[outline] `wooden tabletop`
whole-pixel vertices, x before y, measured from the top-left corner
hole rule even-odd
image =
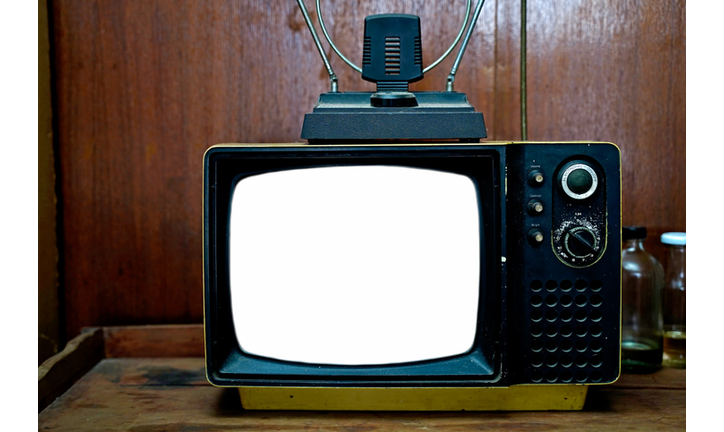
[[[39,414],[39,430],[109,431],[167,431],[292,430],[354,431],[442,429],[451,430],[602,430],[609,431],[632,430],[686,430],[686,371],[666,368],[650,375],[623,375],[617,383],[607,386],[591,386],[584,411],[568,412],[316,412],[245,411],[241,409],[238,393],[235,389],[215,388],[206,381],[203,358],[104,358],[68,390]]]

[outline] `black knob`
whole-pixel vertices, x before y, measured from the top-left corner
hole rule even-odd
[[[574,161],[565,165],[560,172],[559,179],[560,186],[565,194],[571,198],[578,200],[586,199],[592,195],[596,191],[598,184],[598,176],[593,168],[588,164],[582,161]]]
[[[542,214],[544,210],[544,207],[542,202],[538,200],[530,200],[527,206],[527,209],[528,213],[532,216],[536,216]]]
[[[545,237],[543,233],[540,229],[536,228],[529,230],[527,237],[530,244],[535,246],[539,245],[543,243],[545,239]]]
[[[528,175],[528,181],[529,185],[536,187],[536,186],[540,186],[542,185],[544,181],[544,177],[541,171],[537,170],[531,170]]]
[[[587,171],[583,169],[576,169],[571,171],[568,177],[567,182],[568,188],[572,191],[577,194],[583,194],[590,190],[593,184],[593,178],[591,174]]]
[[[566,250],[572,257],[579,258],[584,258],[588,256],[593,255],[598,251],[598,242],[594,233],[590,229],[583,227],[574,227],[566,232],[564,239],[564,245]]]

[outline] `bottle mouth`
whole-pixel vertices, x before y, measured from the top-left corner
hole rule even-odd
[[[668,232],[661,235],[661,242],[667,245],[682,246],[686,246],[686,232]]]
[[[647,231],[646,227],[640,226],[623,226],[622,229],[622,240],[624,241],[636,239],[645,239],[647,236]]]

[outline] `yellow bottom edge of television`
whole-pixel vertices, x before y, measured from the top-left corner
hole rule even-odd
[[[567,385],[516,385],[508,387],[424,388],[359,388],[311,387],[239,387],[242,408],[252,410],[299,410],[370,411],[534,411],[557,410],[581,410],[584,405],[589,385],[565,384]]]

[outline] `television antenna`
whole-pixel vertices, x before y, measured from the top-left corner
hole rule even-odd
[[[435,61],[423,69],[423,74],[428,72],[441,63],[454,49],[460,41],[464,34],[461,46],[458,52],[446,82],[446,91],[450,92],[454,91],[454,83],[455,77],[481,11],[484,4],[485,0],[478,0],[471,20],[470,15],[472,4],[472,0],[466,0],[466,11],[462,25],[453,42],[447,50]],[[325,52],[307,9],[304,0],[297,0],[298,5],[302,13],[308,28],[312,36],[330,79],[331,92],[339,92],[337,77]],[[315,6],[317,15],[322,32],[325,38],[332,49],[347,65],[357,72],[362,73],[363,69],[349,60],[339,49],[331,38],[326,28],[321,10],[321,0],[315,0]]]

